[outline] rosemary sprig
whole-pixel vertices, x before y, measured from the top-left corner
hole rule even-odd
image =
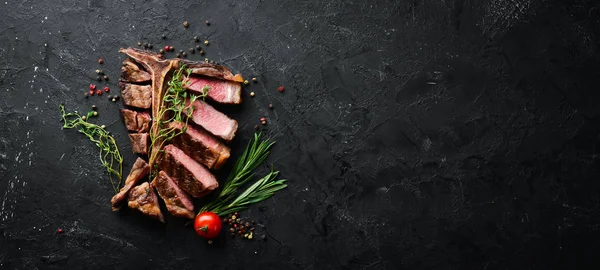
[[[242,210],[246,209],[249,204],[257,203],[265,200],[273,196],[275,192],[286,187],[285,179],[274,181],[280,172],[272,170],[265,176],[254,183],[241,193],[237,192],[242,186],[250,181],[254,175],[252,171],[258,167],[267,158],[270,153],[270,148],[275,144],[268,139],[261,140],[262,134],[256,133],[253,140],[251,140],[242,155],[236,162],[233,169],[223,187],[217,197],[201,209],[199,213],[209,211],[222,216]]]
[[[87,136],[100,150],[99,158],[103,166],[109,174],[109,178],[115,193],[118,193],[122,180],[122,166],[123,160],[115,140],[104,127],[88,122],[89,119],[95,115],[93,111],[88,112],[84,119],[77,111],[70,113],[66,113],[63,104],[60,104],[59,108],[62,116],[63,128],[69,128],[67,129],[77,128],[79,132]],[[113,175],[118,179],[118,183],[113,182]]]
[[[170,140],[186,131],[188,124],[188,118],[184,115],[191,115],[195,109],[193,105],[194,101],[199,97],[204,99],[208,95],[209,87],[205,86],[200,96],[189,94],[185,91],[184,87],[188,82],[183,81],[185,71],[189,77],[191,70],[186,69],[185,64],[173,73],[171,80],[167,83],[168,87],[167,91],[163,97],[158,115],[154,118],[155,123],[158,127],[156,132],[151,132],[150,136],[151,140],[150,150],[151,152],[149,160],[150,164],[154,164],[163,146]],[[170,122],[181,122],[183,126],[182,130],[166,127]],[[152,175],[156,175],[156,166],[152,170]],[[187,100],[189,97],[189,103]]]

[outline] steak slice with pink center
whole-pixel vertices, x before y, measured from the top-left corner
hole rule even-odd
[[[154,188],[150,186],[148,182],[141,183],[142,184],[131,189],[128,200],[128,206],[133,209],[135,209],[142,213],[146,215],[164,222],[164,218],[160,208],[157,195],[155,193]]]
[[[194,211],[194,206],[189,196],[177,186],[173,179],[170,178],[164,171],[160,171],[158,175],[151,184],[154,188],[155,187],[159,195],[164,201],[168,211],[174,216],[192,219],[195,216]]]
[[[186,83],[184,84],[187,89],[197,93],[203,93],[205,87],[208,86],[208,97],[213,100],[220,103],[235,104],[239,104],[241,101],[241,84],[237,82],[232,81],[224,80],[203,76],[196,76],[192,75],[186,78]]]
[[[202,129],[198,129],[188,125],[185,132],[175,137],[171,140],[171,144],[175,145],[193,159],[211,169],[219,169],[226,161],[230,155],[230,149],[225,144]],[[167,127],[172,128],[178,133],[182,131],[183,125],[181,122],[170,122]]]
[[[134,186],[143,178],[149,173],[150,169],[149,165],[142,159],[138,157],[133,166],[126,180],[124,185],[117,194],[112,197],[111,202],[112,207],[113,211],[119,210],[121,202],[125,199],[130,189]]]
[[[205,167],[191,158],[174,145],[168,145],[163,148],[163,152],[160,158],[159,164],[159,168],[172,177],[180,188],[193,197],[202,197],[218,187],[218,183],[214,175]]]
[[[193,115],[188,115],[194,123],[203,128],[210,133],[227,141],[232,140],[235,136],[238,126],[237,122],[205,102],[197,100],[193,102],[194,110]],[[185,110],[184,113],[188,113]]]

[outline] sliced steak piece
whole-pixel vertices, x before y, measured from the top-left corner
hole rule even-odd
[[[163,148],[164,151],[158,163],[161,170],[165,171],[168,175],[172,177],[180,188],[193,197],[202,197],[218,187],[218,182],[212,173],[202,165],[195,161],[181,150],[173,145],[168,145]]]
[[[125,105],[145,109],[149,109],[152,104],[152,89],[151,85],[142,85],[130,84],[121,82],[119,85],[121,89],[121,93],[123,101]]]
[[[111,202],[112,207],[113,211],[119,210],[121,206],[120,205],[127,195],[130,189],[134,186],[143,178],[150,172],[150,168],[146,162],[142,158],[138,158],[133,165],[131,170],[126,180],[124,185],[117,194],[112,197]]]
[[[164,222],[164,218],[159,206],[158,198],[155,193],[154,188],[150,186],[148,182],[144,182],[138,186],[132,188],[129,194],[128,202],[128,206],[133,209],[135,209],[146,215]]]
[[[219,169],[226,161],[230,155],[230,149],[223,143],[202,129],[197,129],[188,124],[185,132],[173,138],[170,143],[172,143],[193,159],[211,169]],[[166,127],[175,129],[177,134],[182,131],[183,124],[179,122],[172,122]]]
[[[185,79],[187,83],[183,85],[189,90],[199,93],[203,93],[205,87],[208,86],[208,97],[213,100],[220,103],[237,104],[241,103],[241,84],[237,82],[230,81],[218,79],[213,78],[204,76],[190,76]]]
[[[180,60],[180,65],[185,65],[189,69],[191,74],[207,76],[212,77],[219,79],[233,81],[241,83],[245,81],[240,74],[233,75],[233,74],[229,69],[224,66],[219,65],[210,63],[193,61],[188,60]]]
[[[128,58],[124,60],[121,68],[121,72],[120,81],[134,83],[142,83],[151,81],[151,74],[144,70],[133,61]]]
[[[236,133],[238,125],[237,121],[230,118],[207,103],[200,100],[196,100],[193,104],[195,109],[192,115],[188,115],[194,123],[200,126],[212,134],[225,140],[229,141],[233,139]]]
[[[132,148],[132,152],[136,153],[137,154],[147,155],[148,153],[149,148],[150,144],[150,137],[148,133],[136,133],[132,134],[128,134]]]
[[[194,211],[194,207],[193,203],[188,195],[180,189],[177,185],[164,171],[160,171],[158,175],[151,184],[157,191],[159,195],[164,201],[168,211],[174,216],[192,219],[195,216]]]
[[[125,109],[121,109],[120,111],[124,121],[127,130],[137,132],[144,133],[149,131],[151,123],[151,118],[148,112],[139,112],[131,110]]]

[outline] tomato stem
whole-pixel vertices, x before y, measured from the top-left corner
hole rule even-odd
[[[203,226],[198,228],[198,231],[201,231],[206,233],[208,230],[208,226],[206,225]]]

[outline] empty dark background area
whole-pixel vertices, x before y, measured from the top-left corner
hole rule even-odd
[[[0,9],[0,268],[35,269],[89,268],[270,269],[574,269],[600,266],[597,255],[600,250],[599,91],[600,4],[596,1],[507,0],[309,1],[27,1],[3,0]],[[124,57],[117,52],[120,47],[135,46],[140,41],[154,44],[154,51],[166,44],[185,49],[193,45],[192,36],[210,40],[205,56],[258,81],[244,88],[242,106],[219,106],[241,124],[232,146],[233,157],[238,156],[262,116],[269,118],[263,132],[278,142],[269,160],[289,182],[289,188],[243,214],[259,222],[257,233],[267,235],[267,241],[245,241],[223,237],[210,246],[180,220],[169,218],[164,225],[125,209],[118,213],[110,210],[111,187],[98,162],[96,147],[75,131],[60,129],[58,105],[63,102],[68,110],[87,111],[92,104],[99,105],[100,121],[116,136],[128,171],[134,159],[116,104],[103,97],[84,99],[83,95],[100,67],[112,78],[107,84],[116,92],[119,67]],[[232,159],[220,176],[221,180],[232,165]],[[181,25],[186,19],[191,24],[187,30]],[[105,64],[99,67],[97,57],[103,57]],[[283,94],[275,89],[284,84]],[[204,59],[195,53],[190,59]]]

